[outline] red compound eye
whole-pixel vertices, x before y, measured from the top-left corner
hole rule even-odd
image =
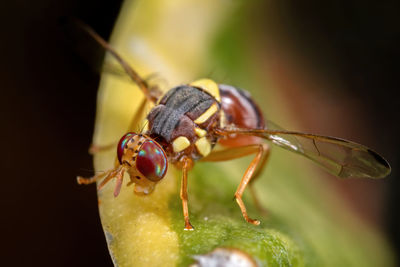
[[[136,159],[136,167],[138,171],[142,174],[148,179],[152,181],[156,182],[162,179],[165,175],[167,170],[168,164],[167,158],[165,153],[161,146],[154,141],[150,140],[143,143]]]
[[[117,147],[117,153],[118,159],[120,164],[122,164],[121,160],[124,152],[124,149],[127,143],[132,137],[136,135],[136,134],[132,132],[128,132],[130,133],[125,134],[120,140]]]

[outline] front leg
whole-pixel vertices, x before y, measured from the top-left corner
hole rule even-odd
[[[103,173],[98,174],[90,178],[86,178],[79,176],[78,175],[77,180],[78,184],[89,184],[97,182],[97,181],[105,176],[105,177],[98,187],[98,190],[101,190],[104,186],[106,184],[112,179],[117,177],[117,180],[114,192],[114,196],[117,197],[120,191],[123,179],[123,175],[126,170],[125,166],[120,165],[112,169],[107,171]]]
[[[187,175],[188,171],[191,167],[193,165],[193,161],[189,158],[185,157],[181,160],[182,166],[182,177],[180,193],[180,197],[182,201],[184,219],[185,221],[185,226],[184,230],[194,230],[194,229],[190,222],[189,217],[188,204],[187,183]]]

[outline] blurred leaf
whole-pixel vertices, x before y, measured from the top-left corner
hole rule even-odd
[[[180,173],[171,168],[168,174],[149,197],[134,196],[132,187],[123,187],[119,196],[115,199],[112,194],[114,183],[110,183],[98,193],[100,214],[110,253],[117,266],[187,266],[194,262],[193,256],[208,253],[217,247],[236,248],[252,256],[260,266],[391,266],[392,260],[388,247],[380,237],[351,214],[335,195],[317,178],[315,173],[298,161],[294,156],[276,149],[273,153],[269,168],[256,184],[262,202],[269,212],[268,216],[260,217],[245,193],[245,199],[251,216],[261,219],[262,223],[258,227],[246,224],[232,196],[250,159],[236,160],[232,162],[210,164],[198,163],[189,175],[189,206],[191,221],[195,228],[192,232],[183,231],[183,219],[179,194]],[[246,47],[246,20],[250,19],[244,1],[173,1],[150,0],[144,1],[125,1],[112,37],[112,44],[143,77],[155,72],[168,81],[166,88],[198,79],[198,73],[211,73],[215,67],[219,72],[222,68],[235,85],[260,88],[252,74],[251,60]],[[143,96],[135,85],[114,75],[103,74],[99,91],[94,143],[104,145],[116,142],[127,130],[129,123]],[[115,150],[96,155],[94,161],[97,172],[113,168]],[[220,77],[218,73],[212,76]]]

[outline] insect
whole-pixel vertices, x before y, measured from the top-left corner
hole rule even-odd
[[[274,144],[304,156],[323,166],[326,170],[341,178],[357,177],[370,178],[382,178],[388,175],[391,169],[387,161],[374,151],[362,145],[339,138],[287,131],[264,119],[259,107],[246,91],[229,85],[219,84],[210,79],[201,79],[188,84],[177,86],[162,94],[158,88],[152,87],[103,39],[88,26],[83,25],[84,30],[117,60],[127,74],[139,87],[145,96],[143,104],[150,102],[155,105],[146,117],[146,128],[141,132],[128,132],[120,140],[117,146],[117,155],[118,161],[115,168],[89,178],[77,177],[78,184],[91,184],[104,177],[98,188],[100,189],[111,180],[116,179],[114,197],[119,195],[125,171],[130,175],[130,184],[134,184],[134,194],[147,195],[152,193],[157,183],[163,179],[168,169],[168,164],[172,164],[182,170],[180,197],[182,202],[185,230],[194,230],[189,217],[187,188],[188,174],[196,161],[208,161],[213,162],[230,160],[254,154],[253,159],[243,175],[234,197],[246,221],[259,226],[259,221],[249,217],[242,196],[247,186],[251,187],[255,180],[266,165],[269,155],[269,146],[261,140],[269,140]],[[132,119],[132,125],[138,124],[141,117],[137,116]],[[224,148],[217,150],[213,148],[218,142]],[[251,190],[256,203],[257,199]]]

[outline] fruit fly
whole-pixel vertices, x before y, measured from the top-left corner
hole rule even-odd
[[[255,180],[266,165],[269,155],[269,146],[261,140],[269,140],[274,144],[304,156],[321,165],[332,174],[342,178],[356,177],[371,178],[382,178],[388,175],[391,169],[387,161],[374,151],[362,145],[339,138],[287,131],[264,119],[260,108],[246,91],[230,85],[218,84],[210,79],[201,79],[188,84],[177,86],[162,94],[157,87],[152,87],[103,39],[88,26],[83,25],[84,30],[118,61],[126,73],[139,87],[145,96],[141,108],[148,102],[155,105],[147,115],[144,129],[140,132],[128,132],[120,140],[117,146],[117,155],[118,161],[115,168],[89,178],[77,177],[79,185],[93,183],[104,177],[99,186],[99,190],[112,179],[116,179],[114,197],[119,195],[125,171],[129,174],[130,181],[127,185],[134,184],[134,193],[138,195],[147,195],[152,193],[157,183],[163,179],[168,169],[168,164],[173,164],[182,170],[180,197],[182,201],[185,230],[193,230],[189,217],[187,188],[188,174],[196,161],[207,161],[211,162],[224,161],[254,155],[253,159],[243,175],[234,196],[245,220],[253,225],[259,225],[259,221],[249,217],[242,196],[247,186],[251,187]],[[140,121],[138,114],[132,121],[132,125],[137,125]],[[221,144],[222,149],[214,150],[215,144]],[[256,206],[259,202],[251,189]]]

